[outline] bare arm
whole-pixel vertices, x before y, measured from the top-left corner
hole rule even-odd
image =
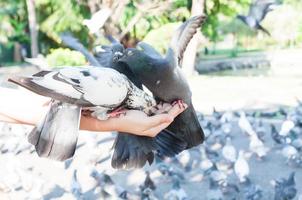
[[[161,109],[165,109],[166,113],[149,117],[144,112],[133,110],[127,110],[126,115],[116,118],[111,118],[105,121],[101,121],[91,117],[85,116],[81,116],[80,129],[92,131],[119,131],[126,132],[138,135],[144,135],[152,137],[156,136],[160,131],[168,126],[172,122],[174,118],[184,110],[177,105],[173,106],[166,106]],[[36,125],[39,121],[47,112],[49,99],[45,97],[23,90],[8,89],[0,87],[0,121],[33,125]]]

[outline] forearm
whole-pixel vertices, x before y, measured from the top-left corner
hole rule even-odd
[[[21,123],[25,124],[34,125],[46,114],[48,108],[43,104],[47,103],[48,99],[44,97],[28,92],[13,89],[1,88],[0,86],[0,95],[1,93],[0,102],[0,120],[3,121],[17,123]]]

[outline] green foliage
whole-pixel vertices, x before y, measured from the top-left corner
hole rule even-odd
[[[157,29],[151,30],[144,39],[144,43],[145,42],[149,44],[152,44],[158,51],[162,53],[162,54],[166,52],[166,48],[168,47],[168,43],[171,39],[172,35],[174,32],[174,30],[182,23],[169,23],[167,24],[166,24]]]
[[[39,19],[40,27],[40,31],[44,32],[47,36],[58,42],[60,41],[59,34],[66,31],[69,31],[78,36],[82,36],[81,38],[87,37],[88,33],[86,28],[82,23],[83,19],[90,17],[89,9],[85,6],[76,1],[72,0],[36,0],[37,14]]]
[[[205,8],[205,13],[207,16],[207,20],[202,29],[202,31],[206,37],[207,36],[210,40],[211,41],[216,42],[223,39],[224,36],[222,31],[221,30],[223,26],[231,21],[235,18],[237,14],[242,13],[247,13],[250,1],[248,0],[236,0],[232,1],[226,0],[215,0],[211,1],[206,1]]]
[[[15,42],[23,43],[29,43],[29,37],[27,33],[28,32],[27,25],[28,27],[27,12],[25,1],[21,0],[11,1],[4,1],[0,0],[0,18],[1,22],[0,27],[0,36],[2,42],[6,42],[6,45],[10,48],[12,47]]]
[[[61,48],[57,48],[59,49],[51,49],[51,53],[47,55],[46,59],[47,59],[48,64],[53,67],[66,66],[78,66],[85,65],[86,61],[83,55],[80,53],[76,51],[73,51],[69,49]]]

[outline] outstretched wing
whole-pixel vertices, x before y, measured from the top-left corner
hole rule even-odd
[[[169,49],[168,50],[166,58],[168,61],[174,65],[180,64],[183,57],[184,50],[185,51],[188,44],[194,35],[197,31],[197,30],[205,20],[207,18],[203,15],[199,15],[193,17],[185,22],[177,29],[172,38]]]
[[[77,38],[76,38],[69,33],[63,33],[65,34],[61,34],[60,37],[63,43],[64,44],[68,47],[77,51],[78,51],[83,54],[88,61],[92,66],[101,66],[101,65],[98,61],[83,45],[83,44],[80,43]]]
[[[34,92],[41,95],[50,97],[57,100],[68,103],[75,104],[82,106],[92,106],[96,105],[109,108],[113,108],[121,104],[127,96],[129,84],[127,79],[122,75],[113,69],[101,68],[95,68],[68,67],[53,71],[42,71],[30,77],[13,77],[8,80],[13,82]],[[94,91],[99,89],[99,92]]]
[[[265,17],[268,12],[272,11],[271,6],[275,4],[275,1],[269,0],[255,0],[250,6],[249,12],[248,15],[249,16],[256,20],[256,22],[260,23]]]

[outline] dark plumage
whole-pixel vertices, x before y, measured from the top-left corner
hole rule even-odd
[[[292,172],[289,176],[288,180],[283,178],[280,180],[275,181],[275,195],[274,200],[289,200],[294,199],[297,193],[297,189],[294,187],[296,186],[295,181],[295,172]]]
[[[114,153],[112,159],[112,167],[117,168],[137,168],[142,167],[147,163],[152,164],[154,157],[154,151],[158,150],[164,154],[164,156],[174,156],[176,152],[181,152],[187,145],[179,138],[177,138],[173,132],[166,129],[161,131],[161,134],[154,139],[149,137],[139,136],[126,133],[120,133],[119,132],[114,144]],[[113,43],[109,46],[101,46],[96,48],[94,56],[101,66],[112,68],[125,75],[138,88],[142,89],[142,84],[139,78],[135,75],[127,64],[123,62],[118,62],[118,58],[124,53],[124,47],[118,42],[111,37],[110,41]],[[83,48],[83,45],[79,44],[78,40],[74,39],[69,39],[62,42],[71,42],[65,45],[75,49],[83,53],[83,54],[90,63],[94,62],[94,60],[90,61],[91,56],[85,56],[87,55],[91,55],[87,49]],[[155,57],[161,57],[159,53],[153,49],[154,48],[147,44],[141,44],[141,46],[145,52]]]
[[[114,153],[112,157],[112,167],[117,168],[136,168],[143,167],[147,161],[150,165],[153,161],[154,157],[153,151],[155,150],[154,140],[149,137],[140,136],[124,133],[119,132],[116,138],[113,146],[114,148]],[[91,64],[95,59],[99,63],[96,65],[108,68],[112,68],[125,75],[138,88],[142,89],[142,85],[141,83],[126,64],[117,62],[120,57],[124,52],[124,47],[118,42],[110,37],[110,41],[113,43],[109,46],[100,46],[95,49],[95,55],[90,54],[90,53],[81,43],[76,39],[63,40],[66,46],[68,46],[82,53]],[[96,58],[91,60],[91,57]]]
[[[173,120],[175,121],[167,128],[173,136],[172,136],[170,141],[173,145],[173,139],[179,143],[178,147],[182,147],[172,149],[163,142],[161,142],[164,133],[160,133],[155,139],[156,143],[156,148],[161,155],[167,155],[172,156],[185,149],[187,149],[202,143],[204,139],[204,134],[199,122],[191,100],[191,92],[188,84],[179,66],[181,62],[184,52],[190,40],[204,21],[205,17],[201,15],[192,18],[183,23],[178,29],[174,35],[165,58],[161,58],[158,53],[149,55],[151,51],[155,52],[155,50],[150,50],[151,46],[145,47],[141,45],[140,47],[145,50],[131,49],[126,49],[123,57],[118,61],[128,65],[134,73],[153,94],[157,100],[171,103],[181,99],[189,106],[186,110]]]
[[[239,19],[253,30],[260,30],[267,34],[268,35],[270,35],[269,31],[268,31],[260,25],[260,24],[267,14],[269,12],[273,10],[272,7],[273,5],[278,4],[273,0],[254,0],[252,4],[250,5],[249,12],[247,16],[241,15],[237,15],[238,20]]]

